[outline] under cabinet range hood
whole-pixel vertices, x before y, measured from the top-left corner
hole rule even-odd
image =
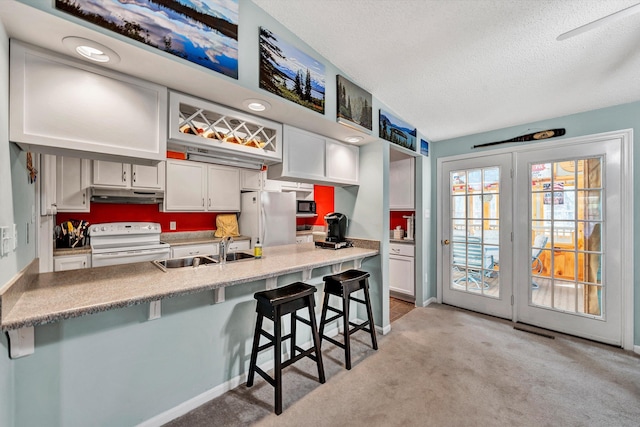
[[[155,204],[162,203],[164,198],[164,191],[159,191],[135,189],[119,189],[91,188],[91,202],[98,203],[140,204]]]

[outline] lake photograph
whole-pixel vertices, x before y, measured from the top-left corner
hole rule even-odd
[[[86,21],[222,74],[238,79],[238,0],[127,0],[55,0],[56,8]]]
[[[260,56],[259,87],[272,93],[310,109],[324,115],[325,107],[325,65],[283,40],[265,28],[260,27]]]

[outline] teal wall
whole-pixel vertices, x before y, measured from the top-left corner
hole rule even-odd
[[[640,102],[636,102],[552,119],[551,119],[493,131],[464,137],[441,141],[432,145],[431,153],[433,164],[437,164],[437,158],[481,151],[472,149],[472,145],[509,139],[516,136],[541,130],[555,128],[566,128],[566,134],[563,138],[568,138],[632,128],[634,132],[633,151],[633,181],[636,194],[640,188],[640,149],[635,142],[640,134]],[[640,208],[638,204],[639,198],[634,197],[634,235],[628,237],[634,240],[634,344],[640,346]],[[435,296],[436,286],[436,258],[432,257],[429,263],[430,290]],[[431,171],[432,189],[431,202],[433,206],[437,206],[436,193],[438,182],[437,171],[435,167]],[[436,237],[437,212],[432,212],[431,234]],[[432,254],[436,254],[437,242],[434,238],[431,245]],[[503,144],[495,148],[505,149],[509,144]],[[515,146],[523,143],[512,143],[511,146]],[[483,152],[492,150],[484,148]]]
[[[389,250],[388,244],[389,228],[389,211],[382,206],[388,206],[388,193],[383,189],[388,188],[389,152],[387,141],[380,140],[360,147],[359,186],[336,187],[334,192],[335,198],[334,211],[344,213],[349,219],[348,224],[347,235],[367,239],[380,240],[380,254],[387,254]],[[375,321],[378,326],[385,327],[389,324],[389,306],[387,302],[389,298],[388,277],[388,256],[378,256],[367,261],[362,268],[372,274],[370,280],[370,293],[372,300],[372,309]],[[366,318],[366,312],[359,307],[358,317],[362,319]],[[382,285],[387,282],[387,286]]]
[[[0,21],[0,99],[6,100],[0,104],[0,201],[0,225],[14,224],[13,203],[5,202],[13,200],[12,182],[11,171],[11,164],[10,145],[8,141],[8,95],[8,64],[7,60],[9,49],[7,36],[4,27]],[[13,426],[13,366],[8,357],[8,347],[7,336],[0,332],[0,426]],[[12,252],[8,256],[0,258],[0,288],[19,271],[19,264],[16,254]]]

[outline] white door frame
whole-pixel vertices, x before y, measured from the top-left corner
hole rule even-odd
[[[440,181],[442,170],[442,164],[447,161],[475,158],[482,156],[506,153],[525,153],[529,151],[564,146],[577,145],[587,142],[607,141],[613,139],[621,139],[622,151],[622,157],[621,172],[622,176],[621,191],[622,228],[627,236],[633,236],[634,201],[633,168],[633,128],[615,131],[558,140],[551,140],[519,146],[453,156],[438,159],[437,164],[436,187],[438,204],[442,204],[442,185]],[[634,242],[632,238],[622,240],[621,279],[621,290],[622,348],[634,351]],[[442,266],[443,260],[441,240],[443,219],[439,213],[436,225],[436,260],[437,302],[442,304],[443,280]],[[517,304],[513,312],[513,323],[518,321]],[[520,290],[514,287],[514,297],[517,301]],[[518,246],[514,241],[514,247]]]

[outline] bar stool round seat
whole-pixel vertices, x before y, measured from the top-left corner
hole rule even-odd
[[[319,382],[325,384],[325,376],[320,347],[320,342],[315,315],[315,303],[314,299],[315,287],[301,282],[296,282],[279,288],[255,293],[253,297],[257,300],[256,311],[258,315],[256,323],[249,369],[246,386],[251,388],[256,372],[275,388],[275,413],[279,415],[282,411],[282,369],[305,357],[309,358],[316,362]],[[311,328],[313,343],[312,347],[305,350],[296,345],[296,324],[298,320]],[[274,346],[274,377],[270,376],[256,364],[258,353]],[[282,317],[291,313],[291,329],[289,334],[282,336]],[[282,341],[290,339],[291,356],[288,360],[282,362]],[[261,327],[265,317],[273,321],[274,325],[274,331],[273,336]],[[308,308],[309,320],[298,316],[296,312],[304,308]],[[267,337],[268,341],[265,345],[259,345],[261,336]]]
[[[351,351],[350,338],[353,333],[362,330],[370,334],[372,343],[372,349],[377,350],[378,348],[375,327],[371,306],[368,280],[370,273],[363,271],[352,269],[340,273],[322,277],[325,283],[324,296],[319,334],[321,341],[325,339],[341,348],[345,350],[345,365],[347,370],[351,370]],[[367,316],[367,320],[359,324],[349,321],[349,306],[350,301],[355,301],[362,304],[366,307]],[[324,329],[327,324],[338,319],[342,319],[344,332],[344,341],[340,342],[324,334]],[[332,294],[342,299],[342,310],[329,306],[329,298]],[[364,300],[351,296],[351,294],[360,290],[364,292]],[[327,311],[332,311],[336,313],[333,317],[327,318]]]

